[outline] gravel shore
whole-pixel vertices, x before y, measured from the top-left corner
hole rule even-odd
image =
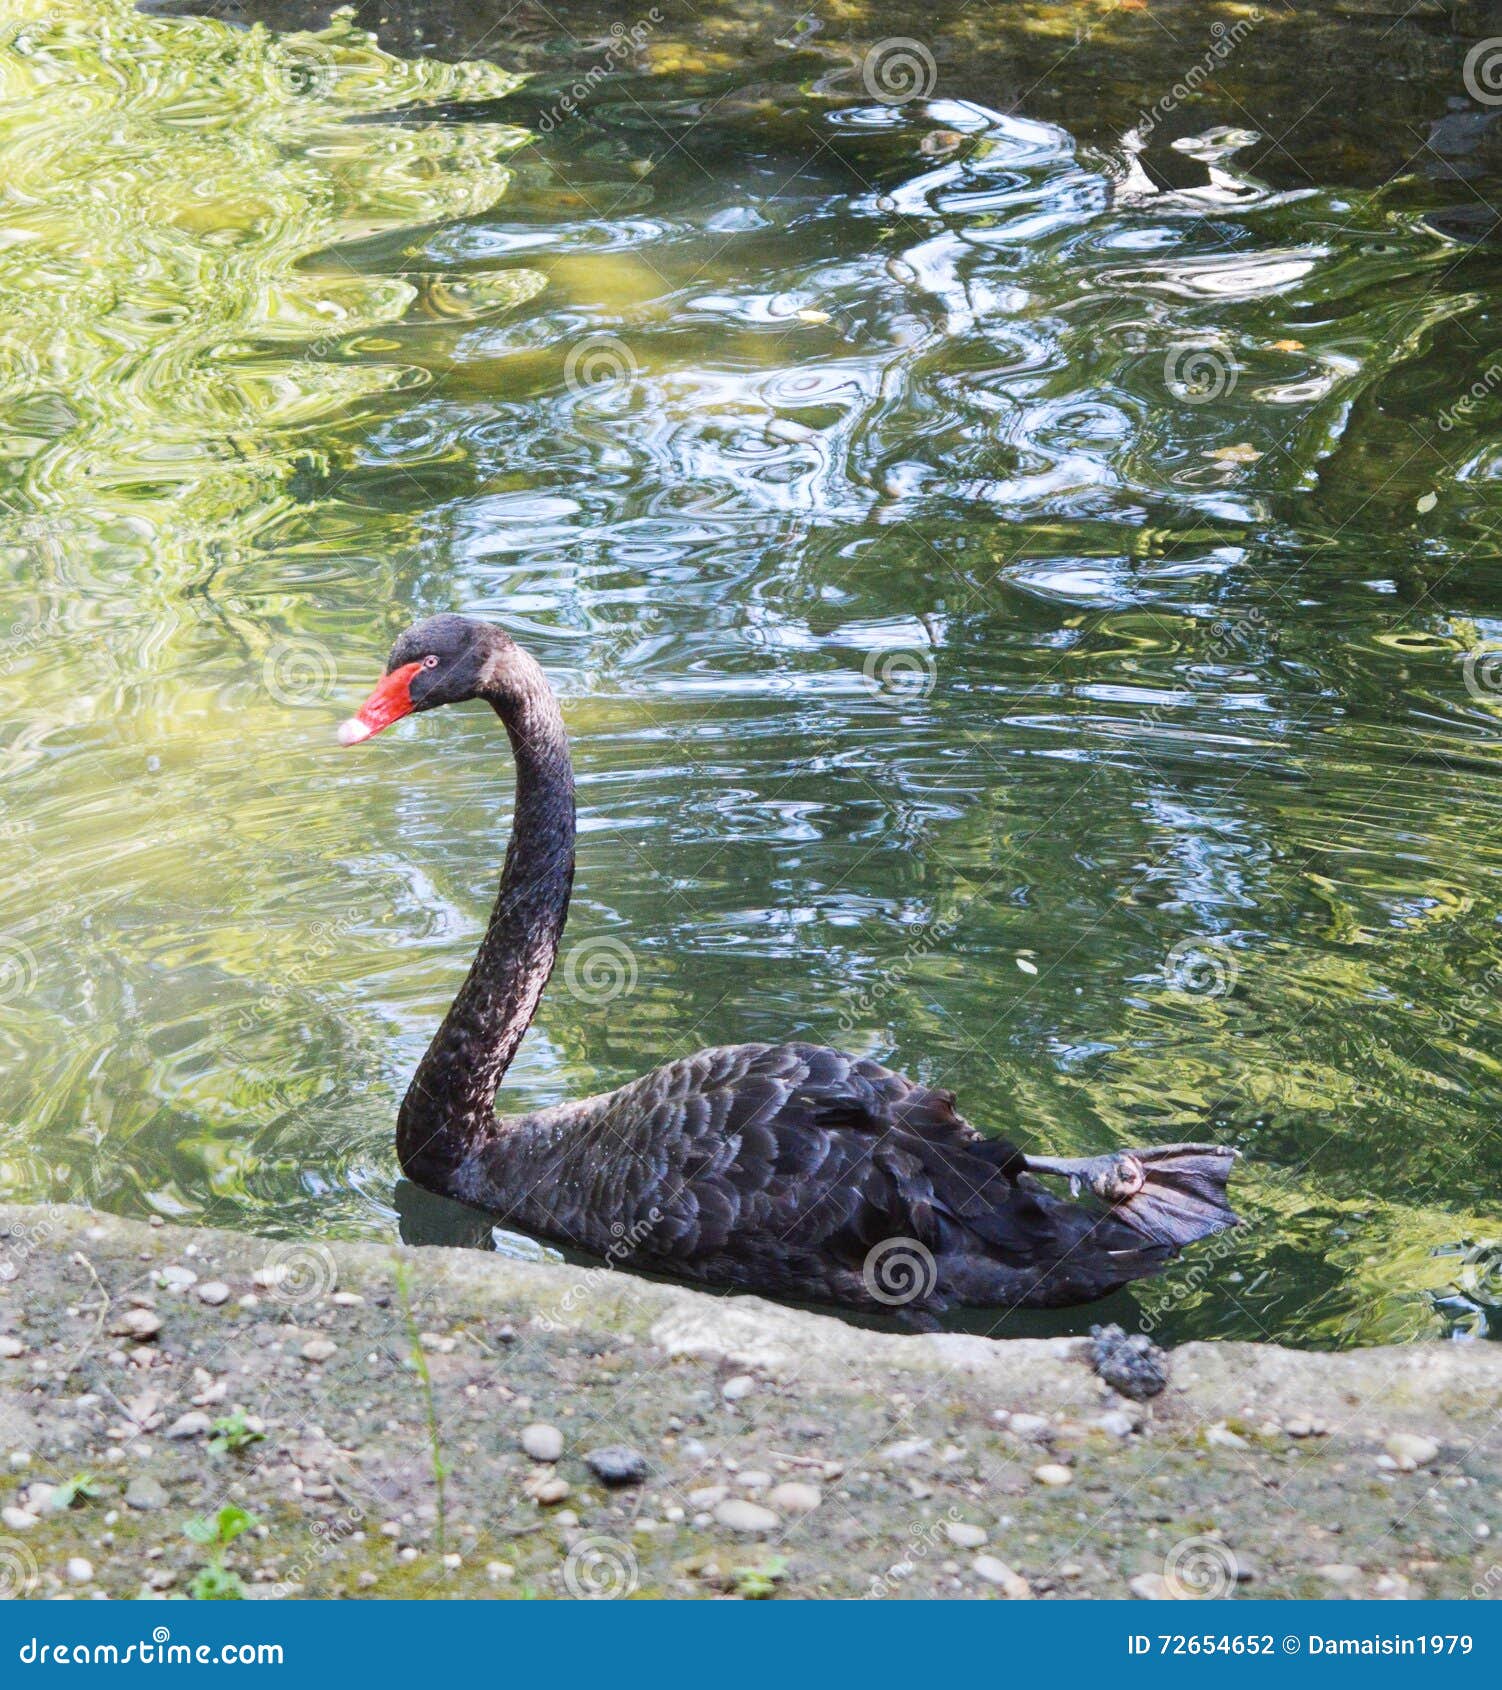
[[[1501,1594],[1502,1347],[1426,1345],[1323,1356],[1266,1346],[1193,1344],[1169,1355],[1167,1388],[1143,1402],[1121,1394],[1092,1370],[1090,1341],[888,1336],[748,1298],[719,1298],[614,1273],[450,1250],[291,1243],[132,1222],[67,1208],[0,1208],[0,1595],[471,1596],[875,1597],[1482,1596]],[[196,1542],[184,1528],[208,1518],[225,1542]]]

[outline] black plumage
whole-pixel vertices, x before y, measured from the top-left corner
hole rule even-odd
[[[718,1046],[667,1064],[611,1093],[520,1116],[495,1117],[494,1094],[532,1017],[556,956],[570,897],[575,832],[572,773],[561,716],[541,668],[498,627],[443,616],[408,630],[393,649],[386,680],[342,735],[351,744],[406,713],[478,696],[489,701],[507,728],[517,768],[516,811],[496,908],[470,974],[414,1077],[398,1119],[398,1156],[412,1180],[540,1236],[628,1266],[705,1284],[891,1312],[921,1326],[952,1305],[1055,1306],[1085,1302],[1156,1270],[1186,1241],[1235,1222],[1222,1194],[1232,1152],[1187,1144],[1082,1162],[1049,1162],[977,1133],[956,1110],[953,1093],[919,1084],[872,1061],[808,1043]],[[1039,1170],[1086,1183],[1111,1203],[1107,1211],[1052,1196],[1033,1177]]]

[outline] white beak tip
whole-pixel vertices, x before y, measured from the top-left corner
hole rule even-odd
[[[340,745],[348,747],[359,743],[371,737],[373,730],[357,718],[349,718],[340,724],[337,731],[337,738]]]

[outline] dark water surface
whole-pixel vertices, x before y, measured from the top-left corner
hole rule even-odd
[[[1062,1153],[1191,1136],[1235,1142],[1247,1227],[1110,1310],[1168,1333],[1338,1345],[1487,1329],[1502,1309],[1501,927],[1502,228],[1502,23],[1486,6],[1133,4],[863,6],[405,6],[374,42],[302,4],[138,14],[120,0],[0,0],[0,843],[0,1192],[305,1235],[394,1236],[394,1107],[484,925],[510,813],[505,743],[480,707],[423,721],[355,754],[331,741],[400,625],[441,608],[495,616],[535,649],[565,696],[580,778],[581,864],[565,959],[508,1086],[514,1107],[604,1088],[705,1043],[793,1036],[843,1044],[955,1089],[974,1121]]]

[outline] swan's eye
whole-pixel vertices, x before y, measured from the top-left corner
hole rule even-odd
[[[439,661],[437,656],[431,654],[422,659],[422,667],[425,669],[431,669],[436,667]]]

